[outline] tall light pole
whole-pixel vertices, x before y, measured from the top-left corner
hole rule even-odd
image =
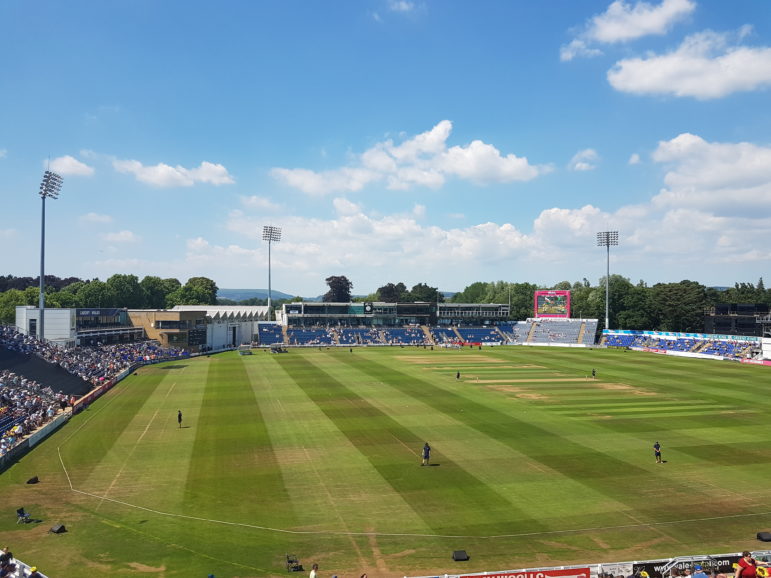
[[[603,246],[607,248],[607,261],[606,284],[605,311],[605,329],[609,329],[609,252],[610,246],[618,246],[618,231],[605,231],[597,233],[597,246]]]
[[[61,176],[46,169],[41,183],[39,192],[42,202],[41,225],[40,277],[39,282],[39,315],[38,338],[42,341],[44,338],[45,282],[45,208],[46,198],[57,199],[60,192],[63,180]]]
[[[263,232],[262,239],[268,242],[268,319],[271,320],[272,304],[271,275],[271,242],[280,242],[282,231],[280,227],[270,226],[263,226]]]

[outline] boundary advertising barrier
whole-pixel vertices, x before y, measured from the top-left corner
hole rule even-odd
[[[650,560],[547,567],[457,574],[453,573],[425,576],[416,576],[411,578],[579,578],[599,578],[603,576],[628,577],[669,578],[673,569],[684,570],[698,564],[708,573],[713,570],[730,578],[735,574],[733,566],[741,557],[741,553],[728,553],[726,554],[703,554]],[[771,550],[754,550],[751,555],[760,561],[771,562]]]

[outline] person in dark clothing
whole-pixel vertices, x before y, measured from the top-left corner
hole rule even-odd
[[[420,465],[424,466],[429,465],[430,455],[431,449],[428,443],[429,442],[426,442],[422,450],[422,464]]]
[[[177,415],[178,420],[179,428],[181,428],[182,420],[182,414],[181,410],[178,410],[178,417]]]
[[[657,440],[653,446],[656,463],[662,463],[661,445],[660,445],[658,441]]]

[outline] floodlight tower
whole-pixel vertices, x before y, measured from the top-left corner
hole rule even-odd
[[[597,233],[597,246],[603,246],[607,248],[607,261],[606,284],[605,311],[605,329],[609,329],[609,252],[610,246],[618,246],[618,231],[605,231]]]
[[[46,169],[41,183],[39,192],[42,202],[41,225],[40,275],[39,284],[39,316],[38,337],[41,341],[44,340],[45,281],[45,208],[46,198],[57,199],[61,188],[63,179],[60,175]]]
[[[272,310],[271,271],[271,242],[279,242],[281,239],[282,228],[269,225],[263,227],[262,239],[268,242],[268,318],[270,321]]]

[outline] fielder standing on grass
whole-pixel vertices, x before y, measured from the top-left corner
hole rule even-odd
[[[429,465],[430,455],[431,449],[428,443],[429,442],[426,442],[422,450],[422,466],[426,466]]]
[[[182,420],[182,414],[181,410],[178,410],[178,416],[177,416],[179,428],[181,428]]]
[[[661,446],[657,440],[653,446],[656,463],[662,463]]]

